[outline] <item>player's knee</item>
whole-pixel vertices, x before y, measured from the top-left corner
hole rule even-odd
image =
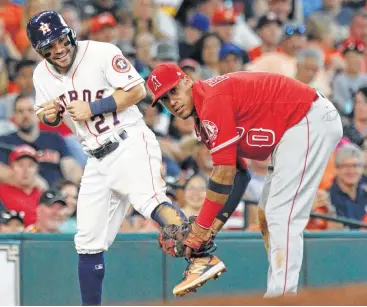
[[[107,251],[110,245],[106,244],[106,240],[103,239],[96,235],[92,232],[88,233],[88,236],[78,232],[75,236],[74,240],[75,246],[76,249],[78,254],[85,254],[98,253],[102,252]]]

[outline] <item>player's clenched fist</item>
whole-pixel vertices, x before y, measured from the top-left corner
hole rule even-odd
[[[61,102],[57,99],[46,102],[43,106],[44,114],[47,121],[52,123],[56,121],[58,114],[60,110],[60,106],[59,102]]]
[[[88,102],[80,100],[77,100],[73,101],[69,104],[66,107],[71,117],[74,121],[85,121],[89,120],[92,116],[92,113]]]

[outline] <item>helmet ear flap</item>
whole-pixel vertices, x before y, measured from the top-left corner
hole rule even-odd
[[[76,34],[74,30],[70,28],[70,30],[68,34],[68,37],[70,41],[73,46],[76,46]]]

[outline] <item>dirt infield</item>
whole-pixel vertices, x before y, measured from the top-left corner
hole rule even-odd
[[[349,285],[338,287],[318,288],[302,290],[297,296],[291,296],[279,298],[264,299],[262,295],[240,296],[201,298],[171,301],[163,303],[163,305],[176,306],[188,306],[192,305],[209,306],[221,306],[225,305],[236,306],[244,306],[248,305],[263,306],[286,306],[295,305],[302,306],[306,305],[319,306],[340,306],[342,305],[367,306],[367,284],[358,284],[354,285]]]

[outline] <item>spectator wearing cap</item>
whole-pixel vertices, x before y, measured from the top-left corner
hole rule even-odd
[[[218,10],[214,13],[214,14],[211,21],[212,27],[215,33],[217,33],[220,38],[223,42],[231,42],[233,38],[234,30],[234,26],[236,22],[236,17],[234,9],[222,8]]]
[[[91,18],[89,25],[89,39],[92,40],[103,42],[111,42],[115,40],[116,40],[117,36],[116,37],[117,32],[116,28],[117,22],[113,15],[109,13],[104,13],[102,14],[101,14]]]
[[[350,115],[353,110],[353,96],[360,87],[367,85],[367,75],[361,72],[361,67],[364,57],[365,45],[363,41],[346,39],[343,43],[340,50],[345,62],[345,70],[336,76],[333,82],[333,101],[343,115]]]
[[[63,213],[66,206],[67,206],[66,202],[65,197],[58,189],[47,189],[41,196],[39,204],[37,208],[37,218],[35,223],[26,227],[25,232],[34,233],[56,233],[60,232],[60,227],[64,221],[64,217]]]
[[[251,61],[252,61],[259,57],[263,54],[269,52],[275,51],[276,49],[282,34],[281,29],[281,22],[276,17],[275,13],[269,13],[264,15],[259,18],[255,29],[257,33],[261,39],[261,45],[256,47],[249,50],[249,54]]]
[[[185,58],[187,59],[183,59],[179,62],[179,66],[184,72],[186,74],[194,81],[197,81],[202,79],[201,74],[201,69],[200,64],[196,61],[190,58]]]
[[[221,75],[224,74],[235,72],[243,70],[243,58],[244,54],[242,50],[238,47],[235,45],[231,43],[224,43],[221,47],[219,55],[220,60],[219,63],[219,72]]]
[[[184,29],[184,41],[179,42],[179,50],[180,58],[188,58],[190,57],[195,44],[205,33],[209,31],[210,23],[209,18],[205,15],[201,13],[194,13],[188,20],[186,25]]]
[[[336,173],[335,181],[329,191],[331,201],[336,209],[337,216],[355,219],[361,222],[366,216],[367,192],[366,187],[360,184],[364,165],[364,156],[362,151],[356,144],[345,144],[337,150],[335,159]],[[350,227],[354,229],[359,227]]]
[[[80,181],[82,170],[78,163],[71,155],[69,149],[64,140],[59,134],[54,132],[39,131],[38,120],[33,108],[34,102],[32,97],[19,95],[15,101],[14,108],[13,120],[18,129],[16,132],[0,137],[0,143],[17,146],[18,145],[27,144],[41,152],[39,159],[40,165],[40,175],[47,181],[50,186],[62,178],[68,179],[76,183]],[[9,166],[7,165],[8,161],[9,152],[0,147],[0,181],[5,181],[9,180],[11,172]]]
[[[281,74],[290,77],[294,77],[296,73],[297,60],[297,56],[301,49],[305,47],[306,43],[306,28],[303,24],[299,25],[293,25],[289,24],[284,27],[282,41],[281,39],[280,47],[276,51],[267,53],[259,57],[254,61],[250,63],[247,68],[250,71],[262,71]]]
[[[35,149],[27,145],[21,145],[14,148],[14,149],[9,156],[9,167],[11,174],[12,182],[8,184],[0,184],[0,199],[7,210],[12,210],[18,212],[25,212],[24,222],[26,227],[36,221],[36,209],[38,205],[41,194],[41,190],[35,186],[38,173],[38,157]]]
[[[344,134],[350,141],[360,147],[367,145],[367,140],[366,142],[367,136],[367,85],[358,89],[353,98],[354,106],[351,118],[349,122],[345,124],[343,128]]]
[[[367,14],[366,10],[361,10],[356,12],[353,16],[352,21],[349,27],[349,37],[347,38],[354,40],[360,40],[367,44]],[[364,60],[363,64],[361,68],[362,69],[361,71],[365,73],[367,72],[367,49],[365,49],[365,53]]]
[[[163,42],[159,42],[153,52],[153,64],[152,68],[153,68],[159,65],[164,62],[173,62],[177,63],[179,59],[179,51],[177,46],[178,45],[173,42],[167,41],[161,41]]]
[[[104,13],[108,13],[113,15],[115,19],[118,19],[119,15],[120,15],[122,10],[121,9],[117,4],[115,0],[93,0],[85,3],[85,5],[81,5],[83,11],[82,12],[82,18],[85,19],[99,15]]]
[[[24,228],[24,217],[25,215],[23,211],[19,212],[13,210],[9,211],[0,211],[0,233],[19,233],[23,232]]]

